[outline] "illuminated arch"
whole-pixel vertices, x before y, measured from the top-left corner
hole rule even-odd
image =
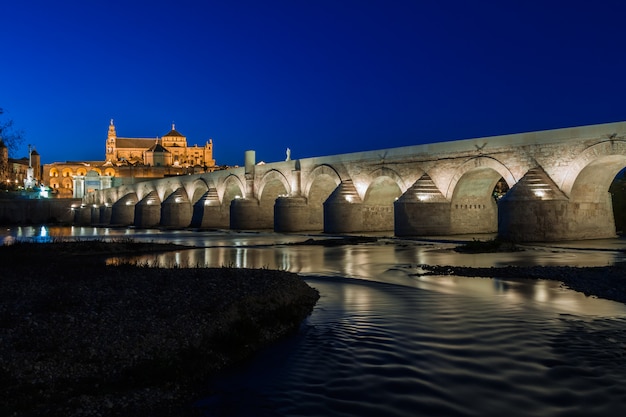
[[[312,189],[319,188],[319,186],[314,188],[317,183],[318,186],[321,181],[329,183],[330,182],[334,183],[334,185],[328,194],[332,193],[332,192],[341,182],[341,176],[332,166],[328,165],[320,165],[313,169],[308,176],[308,180],[303,190],[303,195],[310,200],[312,196]],[[321,188],[327,188],[326,186]]]
[[[451,180],[446,191],[445,196],[448,200],[452,200],[454,194],[460,192],[457,188],[461,179],[469,173],[474,171],[473,178],[477,181],[479,177],[485,181],[489,177],[488,183],[494,182],[490,189],[484,191],[487,193],[491,193],[499,179],[502,177],[510,189],[517,181],[509,169],[502,163],[494,158],[484,156],[480,156],[469,160],[456,169],[455,174]],[[483,175],[478,174],[482,171]]]
[[[406,191],[407,187],[404,183],[403,179],[392,169],[386,167],[382,167],[377,169],[370,174],[372,181],[367,185],[366,190],[362,193],[364,203],[380,205],[385,205],[393,203],[402,193]],[[360,192],[358,182],[354,185]]]
[[[608,187],[616,175],[624,166],[622,162],[626,153],[626,141],[620,140],[607,140],[602,142],[591,145],[582,152],[570,163],[567,171],[559,185],[560,189],[569,197],[579,198],[581,193],[579,192],[579,197],[575,196],[577,188],[580,192],[584,188],[589,189],[592,183],[601,184],[609,183],[604,191],[608,190]],[[621,163],[621,168],[617,169]]]
[[[233,199],[238,198],[243,198],[245,195],[245,186],[241,179],[235,174],[231,174],[226,177],[218,189],[218,195],[223,206],[228,206]]]
[[[267,186],[273,183],[279,182],[282,186],[287,194],[291,194],[291,186],[289,182],[282,172],[275,170],[271,170],[264,174],[261,180],[261,184],[258,191],[258,199],[260,200],[264,199],[264,194]],[[276,191],[279,187],[271,186],[272,190]],[[274,198],[279,196],[278,195],[274,196]]]
[[[208,183],[202,178],[198,178],[190,182],[185,186],[187,194],[190,198],[190,203],[194,204],[208,191],[209,187]]]

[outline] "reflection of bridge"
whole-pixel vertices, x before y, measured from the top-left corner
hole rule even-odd
[[[246,167],[203,174],[172,177],[97,191],[86,195],[75,219],[77,223],[142,227],[264,229],[286,232],[322,230],[328,233],[343,233],[394,230],[397,236],[442,235],[498,232],[502,237],[525,241],[578,239],[612,237],[615,233],[611,198],[608,189],[616,174],[626,166],[626,122],[615,123],[387,149],[254,165],[254,152],[246,152]],[[511,188],[499,201],[494,196],[494,189],[499,182]]]

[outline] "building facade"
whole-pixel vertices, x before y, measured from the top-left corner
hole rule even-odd
[[[188,146],[186,137],[177,131],[174,124],[169,132],[161,138],[127,138],[118,136],[112,119],[109,126],[106,144],[105,161],[115,165],[119,165],[129,163],[133,165],[156,166],[195,167],[203,168],[206,172],[215,167],[215,161],[213,157],[213,146],[211,138],[201,147],[197,145]]]
[[[35,149],[31,149],[29,144],[29,157],[18,159],[9,158],[8,149],[0,138],[0,188],[7,190],[14,190],[32,188],[38,185],[42,182],[42,172],[41,159],[39,154]]]
[[[105,148],[105,161],[73,161],[59,162],[43,165],[43,183],[50,187],[54,196],[66,198],[81,198],[88,192],[116,186],[171,176],[210,172],[218,169],[213,158],[213,146],[211,138],[203,146],[193,145],[188,147],[187,138],[176,130],[174,124],[169,132],[161,138],[138,138],[118,137],[113,120],[109,124]]]

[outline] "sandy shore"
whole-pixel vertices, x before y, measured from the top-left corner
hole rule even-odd
[[[190,415],[193,411],[189,405],[199,394],[200,385],[211,374],[246,358],[264,346],[296,330],[304,318],[310,314],[320,295],[294,274],[280,271],[221,268],[214,269],[188,268],[161,269],[137,266],[104,266],[102,254],[157,250],[154,245],[134,246],[128,242],[114,247],[82,242],[80,248],[69,244],[21,245],[17,248],[0,247],[1,278],[0,285],[0,416],[153,416]]]

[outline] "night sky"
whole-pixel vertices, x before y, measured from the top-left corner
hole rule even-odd
[[[479,1],[327,0],[251,1],[84,1],[3,1],[0,7],[2,60],[0,64],[0,105],[17,128],[25,132],[24,144],[14,157],[26,156],[29,142],[41,153],[43,163],[82,160],[103,160],[108,123],[113,117],[119,137],[155,137],[167,134],[173,122],[189,143],[202,145],[212,137],[217,164],[242,165],[245,150],[256,149],[257,161],[284,161],[287,146],[293,159],[477,137],[626,120],[626,1]]]

